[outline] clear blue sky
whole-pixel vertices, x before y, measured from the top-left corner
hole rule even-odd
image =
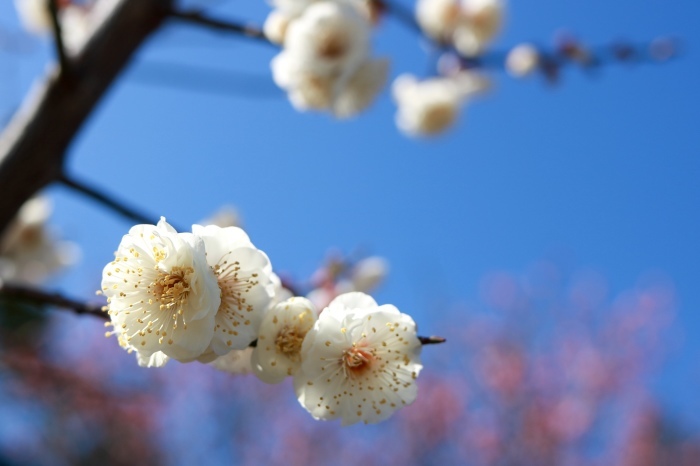
[[[591,78],[574,69],[566,70],[561,86],[551,89],[538,80],[516,81],[497,74],[493,93],[470,106],[457,128],[444,138],[432,141],[408,140],[394,129],[392,101],[386,92],[366,115],[349,122],[338,122],[325,115],[296,113],[270,79],[268,63],[276,51],[270,47],[181,25],[173,25],[155,36],[112,90],[71,149],[70,171],[147,210],[187,226],[229,203],[239,207],[253,241],[269,255],[275,267],[303,277],[309,274],[332,246],[348,252],[360,245],[389,259],[393,272],[378,298],[414,315],[429,334],[434,303],[477,300],[479,278],[494,268],[520,272],[545,255],[564,257],[575,268],[594,268],[610,278],[614,291],[633,286],[648,271],[662,271],[675,282],[680,298],[679,326],[686,339],[682,350],[675,353],[658,387],[669,406],[698,411],[700,328],[700,133],[699,3],[691,1],[633,0],[575,2],[556,0],[531,0],[511,3],[508,24],[497,45],[504,47],[524,41],[547,43],[555,31],[565,26],[595,45],[621,38],[644,40],[668,33],[683,39],[684,55],[664,66],[610,67]],[[101,270],[130,224],[59,188],[50,190],[56,206],[55,222],[66,237],[82,245],[84,260],[55,284],[76,296],[92,296],[99,283]],[[48,46],[30,40],[24,53],[0,53],[2,110],[15,105],[52,52]],[[417,37],[388,20],[375,41],[377,53],[392,56],[392,72],[425,73],[428,61]],[[218,15],[261,23],[269,7],[261,0],[252,2],[210,1]],[[0,26],[11,31],[19,31],[10,1],[0,2]],[[232,73],[214,79],[176,70],[171,65],[212,68]]]

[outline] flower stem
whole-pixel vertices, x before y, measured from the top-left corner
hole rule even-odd
[[[270,44],[271,44],[261,29],[255,26],[238,23],[226,20],[222,20],[206,16],[198,11],[179,11],[174,9],[169,12],[169,16],[174,19],[220,31],[234,33],[238,34]]]

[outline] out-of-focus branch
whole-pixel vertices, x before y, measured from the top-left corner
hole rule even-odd
[[[47,305],[72,311],[77,314],[93,315],[107,321],[109,318],[108,314],[102,310],[104,305],[86,303],[70,299],[58,293],[51,293],[25,286],[0,282],[0,297],[41,305]]]
[[[196,11],[179,11],[174,9],[170,11],[170,17],[177,20],[219,31],[238,34],[273,45],[267,38],[262,30],[255,26],[243,24],[227,20],[222,20],[203,15],[203,13]]]
[[[70,75],[55,68],[35,87],[0,136],[0,185],[4,191],[0,203],[0,233],[6,228],[22,204],[38,191],[61,177],[66,152],[73,139],[114,80],[126,66],[135,50],[158,28],[171,10],[174,0],[110,0],[114,5],[78,56],[67,57],[71,71]]]
[[[47,3],[47,7],[50,13],[54,43],[58,60],[60,64],[61,71],[65,74],[68,74],[69,67],[68,66],[68,59],[64,44],[62,27],[59,20],[58,12],[59,8],[58,4],[58,0],[45,0]]]
[[[663,63],[677,56],[678,52],[678,45],[675,40],[665,37],[660,37],[646,43],[635,43],[618,41],[603,45],[591,46],[570,37],[550,47],[533,47],[537,54],[537,70],[541,73],[551,82],[556,82],[560,71],[567,67],[578,67],[585,70],[592,70],[604,66],[639,63]],[[462,69],[486,69],[495,71],[508,69],[507,61],[510,50],[492,50],[480,55],[472,57],[459,56],[452,50]]]
[[[128,206],[96,188],[88,185],[64,174],[61,174],[57,181],[63,185],[75,191],[92,199],[107,208],[128,219],[140,224],[155,224],[158,219],[154,216],[150,216],[138,211],[133,208]]]

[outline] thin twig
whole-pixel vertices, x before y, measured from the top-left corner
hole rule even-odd
[[[69,63],[65,48],[62,30],[58,15],[58,0],[45,0],[48,4],[47,6],[49,10],[50,14],[57,57],[59,61],[61,70],[65,74],[69,73]]]
[[[379,9],[392,15],[396,20],[407,28],[417,33],[422,36],[423,32],[416,20],[414,14],[410,8],[396,1],[390,0],[373,0]]]
[[[441,337],[437,336],[431,336],[427,337],[423,336],[418,336],[418,338],[422,345],[440,344],[446,342],[446,338]]]
[[[426,336],[417,336],[418,339],[422,345],[440,344],[446,342],[446,338],[435,336],[424,337]],[[257,339],[249,343],[249,347],[256,348],[258,343]]]
[[[71,310],[77,314],[87,315],[91,315],[104,320],[109,320],[109,315],[103,311],[103,305],[86,303],[70,299],[58,293],[51,293],[30,287],[14,284],[10,284],[0,281],[0,297],[15,299],[36,304],[43,304],[63,309]]]
[[[238,23],[226,20],[217,19],[205,16],[200,11],[185,11],[171,10],[169,17],[182,21],[216,30],[235,33],[241,35],[267,43],[272,44],[261,29],[255,26]]]
[[[128,219],[141,224],[155,224],[158,219],[154,216],[148,215],[138,211],[131,207],[129,207],[105,193],[94,187],[78,181],[64,174],[59,177],[58,181],[65,186],[90,198],[122,216]],[[179,231],[183,231],[175,227]]]

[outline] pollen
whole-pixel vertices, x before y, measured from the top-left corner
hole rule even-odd
[[[275,342],[276,351],[282,354],[294,362],[300,361],[300,355],[302,344],[306,333],[301,333],[297,327],[285,326],[277,335]]]
[[[343,352],[342,363],[346,376],[353,378],[361,376],[367,373],[372,367],[375,358],[370,351],[365,348],[359,348],[353,345],[353,347]]]
[[[161,310],[169,310],[174,311],[182,308],[187,302],[190,291],[189,277],[194,271],[192,267],[186,267],[174,266],[169,273],[159,272],[156,279],[148,288],[160,304]]]

